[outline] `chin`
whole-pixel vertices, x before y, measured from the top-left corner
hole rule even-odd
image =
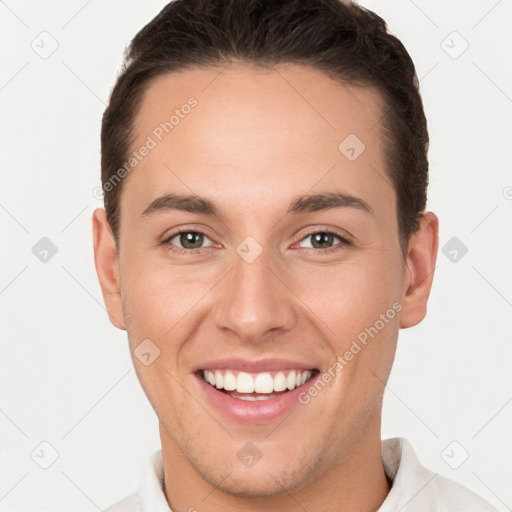
[[[277,478],[273,473],[275,467],[267,469],[262,467],[258,471],[254,468],[243,470],[235,470],[225,478],[221,478],[219,474],[213,475],[202,475],[214,488],[234,497],[241,498],[262,498],[273,497],[285,493],[294,487],[297,483],[290,472],[286,474],[282,474]]]
[[[321,464],[319,460],[315,462],[306,456],[301,461],[297,456],[293,462],[289,456],[287,460],[283,459],[274,460],[262,458],[252,467],[242,467],[238,464],[226,464],[222,466],[217,464],[200,467],[196,467],[196,471],[215,489],[237,498],[267,498],[285,494],[303,485],[314,474],[314,468],[318,468]]]

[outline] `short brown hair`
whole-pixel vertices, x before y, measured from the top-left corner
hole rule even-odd
[[[411,58],[401,42],[388,32],[386,22],[376,14],[349,1],[339,0],[176,0],[171,2],[150,22],[139,31],[125,51],[125,59],[102,120],[101,141],[101,171],[107,217],[117,242],[119,225],[119,203],[123,182],[107,187],[126,160],[134,140],[133,123],[144,92],[154,79],[164,74],[188,68],[224,66],[236,61],[267,67],[282,63],[294,63],[311,66],[340,82],[358,86],[374,86],[384,99],[382,131],[387,143],[386,171],[396,191],[400,245],[405,255],[410,235],[418,229],[418,222],[425,208],[428,179],[428,132],[415,68]]]

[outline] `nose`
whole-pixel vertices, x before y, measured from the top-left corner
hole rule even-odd
[[[293,294],[284,282],[284,277],[279,271],[279,266],[272,263],[271,258],[264,252],[254,261],[250,263],[234,253],[234,266],[223,281],[222,286],[218,291],[218,300],[213,314],[215,324],[219,329],[233,331],[243,341],[253,343],[263,342],[280,331],[290,330],[296,323],[296,312],[293,301]]]

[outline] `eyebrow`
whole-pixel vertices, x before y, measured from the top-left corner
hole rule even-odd
[[[146,217],[158,212],[163,212],[169,210],[178,210],[212,216],[222,217],[221,213],[215,206],[213,202],[208,199],[195,195],[166,194],[157,198],[149,204],[149,206],[142,212],[141,217]]]
[[[355,208],[370,214],[374,213],[370,205],[362,199],[345,193],[337,192],[301,196],[292,202],[288,210],[288,213],[307,213],[336,208]]]
[[[288,214],[308,213],[337,208],[354,208],[373,215],[373,210],[367,202],[360,198],[345,193],[337,192],[301,196],[293,201],[288,208]],[[225,216],[215,205],[212,201],[206,198],[195,195],[165,194],[152,201],[146,209],[142,212],[141,217],[143,218],[159,212],[164,212],[168,210],[176,210],[223,218]]]

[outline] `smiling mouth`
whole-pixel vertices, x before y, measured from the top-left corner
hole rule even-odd
[[[211,386],[221,392],[239,400],[253,401],[266,400],[276,398],[306,384],[310,380],[319,372],[315,369],[305,370],[286,370],[256,373],[249,373],[235,370],[217,369],[199,371],[200,377]]]

